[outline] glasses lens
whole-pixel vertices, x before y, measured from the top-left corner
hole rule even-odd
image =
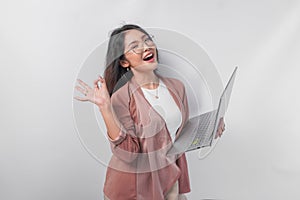
[[[130,50],[134,51],[133,52],[138,54],[143,53],[145,47],[145,43],[147,47],[154,47],[155,45],[155,43],[153,41],[153,36],[149,36],[151,37],[147,37],[144,41],[145,42],[141,42]]]
[[[132,50],[137,54],[139,54],[143,52],[144,48],[145,47],[137,47]]]
[[[153,41],[153,36],[146,38],[143,43],[139,43],[139,45],[132,49],[135,53],[139,54],[143,52],[145,43],[147,47],[151,47],[155,46],[154,42]]]
[[[147,38],[149,39],[145,40],[145,44],[150,47],[154,46],[154,43],[151,38]]]

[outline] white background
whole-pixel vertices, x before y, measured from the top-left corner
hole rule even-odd
[[[0,125],[0,200],[67,200],[91,200],[102,199],[102,190],[105,172],[105,167],[99,163],[86,152],[77,136],[73,120],[72,105],[73,86],[81,65],[93,49],[108,38],[108,32],[124,23],[136,23],[144,27],[159,27],[180,32],[191,38],[204,48],[217,67],[224,82],[229,78],[234,66],[238,65],[239,69],[226,119],[226,132],[210,156],[200,161],[194,153],[188,154],[192,191],[188,196],[192,200],[208,198],[231,200],[299,199],[300,171],[300,145],[299,126],[300,96],[297,88],[300,83],[299,77],[300,37],[300,2],[295,0],[284,1],[278,0],[243,1],[233,0],[187,1],[102,1],[64,0],[40,1],[36,0],[24,1],[0,1],[0,86],[1,90]]]

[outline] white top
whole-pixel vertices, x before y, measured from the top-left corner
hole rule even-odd
[[[177,129],[179,128],[182,122],[182,115],[175,101],[169,92],[167,88],[164,83],[160,80],[159,81],[159,86],[155,89],[151,89],[141,88],[145,97],[151,105],[162,117],[165,121],[169,132],[173,142],[175,139]],[[157,96],[158,98],[155,97]]]

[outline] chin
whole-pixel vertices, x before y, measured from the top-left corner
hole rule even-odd
[[[145,67],[153,70],[157,69],[158,65],[158,62],[156,61],[154,61],[150,63],[145,63],[144,65]]]
[[[136,65],[133,69],[140,72],[146,72],[153,71],[158,68],[158,62],[156,61],[153,62],[145,63],[140,64],[142,65],[137,66]]]

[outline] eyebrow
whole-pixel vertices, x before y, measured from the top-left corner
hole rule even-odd
[[[135,40],[131,42],[127,45],[129,46],[133,44],[133,43],[137,43],[139,41]],[[148,36],[145,34],[140,38],[142,39]]]

